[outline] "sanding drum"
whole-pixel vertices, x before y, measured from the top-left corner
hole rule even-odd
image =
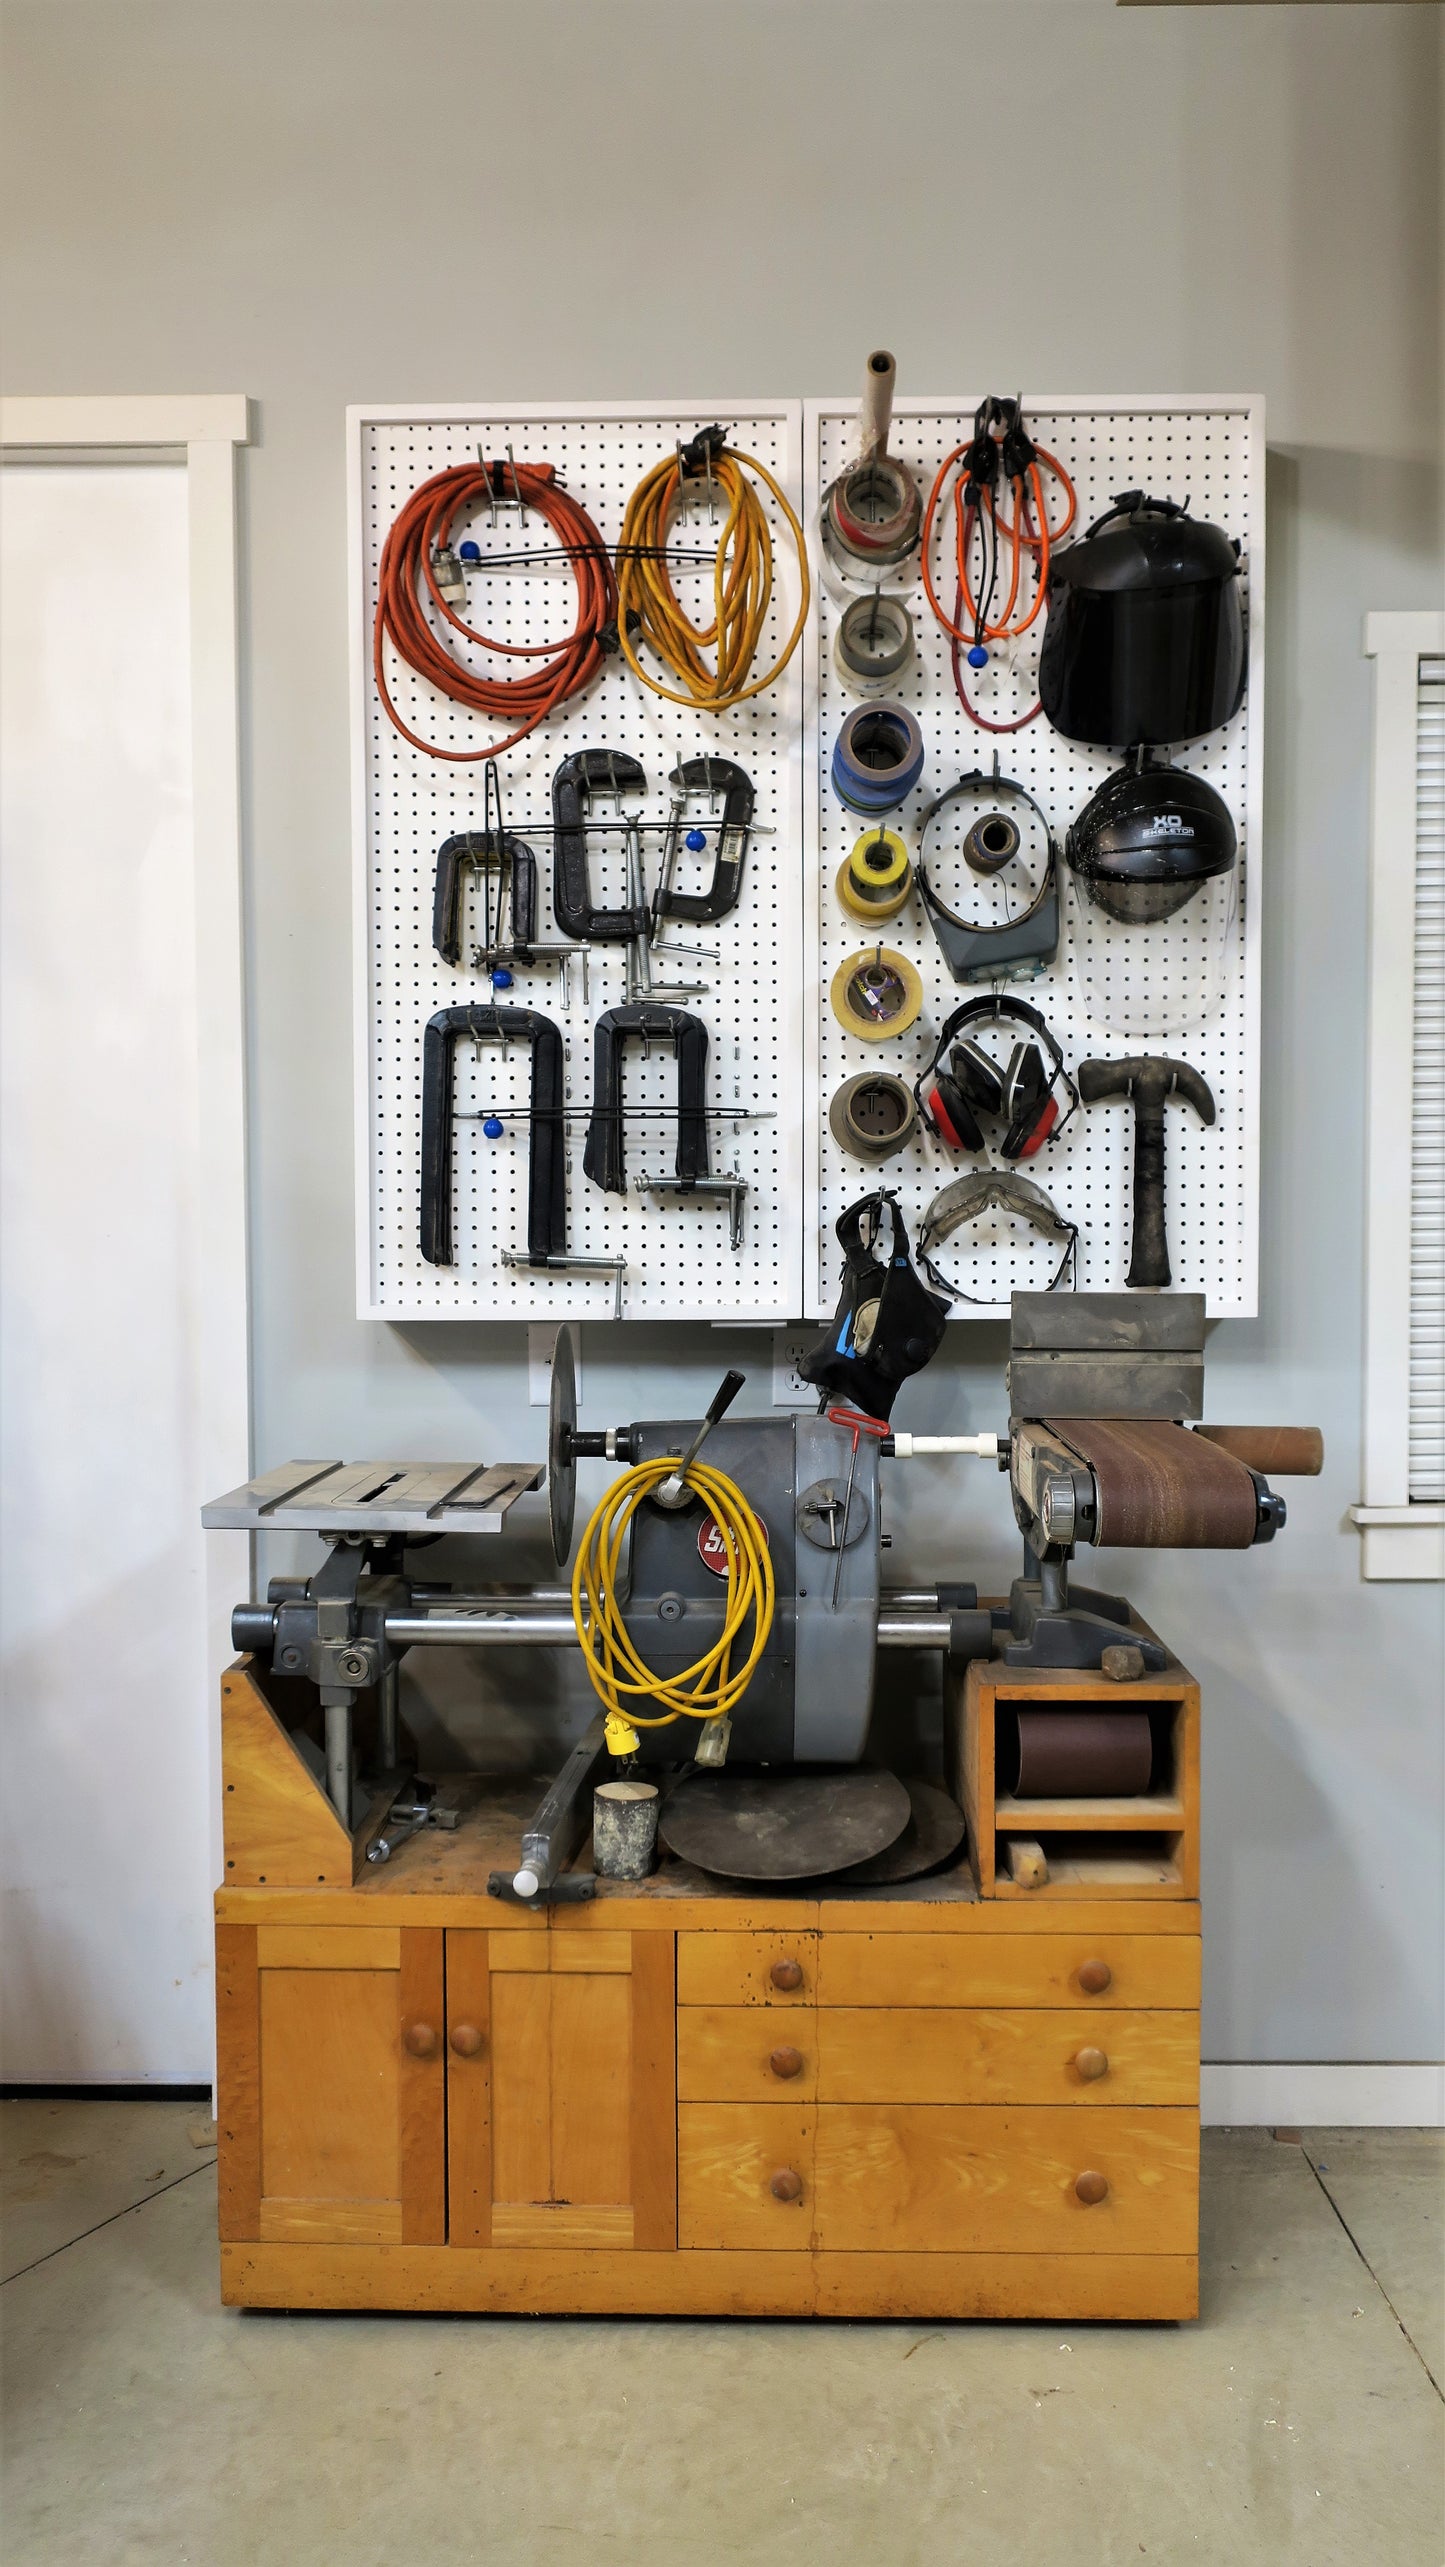
[[[999,1703],[996,1718],[996,1780],[998,1791],[1013,1799],[1045,1799],[1059,1796],[1109,1798],[1138,1796],[1149,1790],[1153,1764],[1153,1736],[1148,1710],[1014,1708]]]
[[[1215,1440],[1166,1421],[1131,1419],[1049,1419],[1049,1430],[1092,1471],[1096,1494],[1097,1529],[1093,1539],[1102,1547],[1248,1549],[1256,1538],[1259,1513],[1257,1489],[1249,1467]]]

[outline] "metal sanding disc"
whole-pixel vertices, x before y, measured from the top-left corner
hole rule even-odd
[[[837,1876],[841,1884],[854,1885],[894,1883],[920,1877],[937,1868],[958,1852],[966,1833],[964,1815],[952,1798],[936,1784],[911,1778],[906,1785],[911,1808],[911,1818],[899,1837],[880,1853],[850,1867]]]
[[[849,1767],[775,1771],[700,1771],[686,1777],[668,1797],[659,1821],[659,1834],[672,1853],[701,1869],[738,1879],[779,1881],[815,1877],[879,1854],[906,1830],[910,1816],[909,1794],[895,1776],[875,1767]]]

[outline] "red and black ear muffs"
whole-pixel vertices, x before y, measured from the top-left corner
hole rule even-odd
[[[1078,1095],[1066,1071],[1060,1047],[1040,1013],[1022,1001],[992,994],[966,1003],[948,1018],[938,1039],[933,1059],[913,1089],[923,1118],[946,1147],[978,1153],[986,1148],[980,1116],[1004,1122],[1005,1130],[998,1151],[1005,1162],[1033,1156],[1060,1127],[1066,1115],[1057,1090],[1062,1089],[1071,1112]],[[1007,1065],[1002,1067],[963,1029],[966,1025],[1009,1020],[1028,1028],[1027,1036],[1013,1044]],[[947,1071],[938,1066],[951,1043]]]

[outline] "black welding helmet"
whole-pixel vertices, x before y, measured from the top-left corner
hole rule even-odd
[[[1087,900],[1119,923],[1138,926],[1164,921],[1189,902],[1209,879],[1229,874],[1236,861],[1237,841],[1233,818],[1218,792],[1204,778],[1173,766],[1139,762],[1108,775],[1070,827],[1065,844],[1065,858]]]
[[[1182,506],[1135,491],[1124,493],[1079,541],[1054,553],[1050,566],[1047,622],[1037,678],[1043,711],[1054,728],[1070,740],[1101,747],[1168,746],[1201,737],[1230,719],[1242,701],[1246,680],[1246,649],[1238,547],[1219,526],[1191,518]]]

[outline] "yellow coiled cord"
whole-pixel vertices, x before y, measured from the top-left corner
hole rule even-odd
[[[726,1612],[720,1636],[701,1658],[675,1676],[663,1677],[649,1669],[632,1640],[617,1601],[617,1575],[628,1526],[639,1504],[678,1468],[677,1456],[663,1456],[625,1471],[607,1492],[587,1523],[573,1572],[571,1594],[573,1619],[591,1683],[613,1724],[658,1729],[683,1716],[713,1721],[728,1716],[745,1691],[764,1648],[774,1619],[775,1587],[766,1534],[741,1491],[727,1476],[695,1460],[687,1469],[684,1485],[706,1505],[722,1535],[728,1555]],[[752,1645],[735,1671],[731,1656],[749,1614],[753,1617]],[[640,1698],[665,1707],[645,1716],[631,1705]]]
[[[781,674],[799,643],[809,611],[811,591],[805,540],[798,519],[777,481],[758,459],[723,446],[711,458],[712,480],[729,506],[714,564],[714,621],[706,629],[695,626],[680,606],[664,558],[683,490],[678,458],[664,457],[640,482],[628,502],[619,549],[617,626],[621,652],[644,685],[669,701],[716,713],[763,693]],[[749,678],[771,603],[774,547],[767,517],[750,472],[770,491],[790,530],[799,563],[801,594],[796,621],[776,663],[761,678]],[[628,621],[630,612],[640,617],[641,635],[680,683],[674,689],[655,679],[642,667]],[[715,668],[702,657],[705,649],[715,650]]]

